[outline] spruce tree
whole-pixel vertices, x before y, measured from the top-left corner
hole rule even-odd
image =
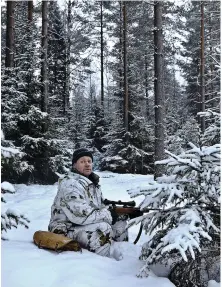
[[[16,228],[20,225],[25,226],[23,227],[28,228],[28,223],[30,223],[29,219],[22,213],[19,212],[14,209],[10,208],[9,207],[5,212],[4,209],[2,213],[1,214],[1,239],[3,240],[7,240],[7,238],[5,234],[7,231],[13,227]],[[6,203],[6,201],[4,198],[4,194],[9,193],[9,194],[13,194],[15,193],[15,189],[13,185],[8,182],[5,181],[1,183],[1,201],[2,203]]]
[[[220,243],[220,209],[219,205],[220,187],[220,145],[216,144],[212,146],[199,146],[189,143],[191,148],[179,155],[175,155],[167,151],[169,158],[155,163],[158,164],[163,164],[167,166],[167,174],[162,176],[151,182],[144,188],[137,190],[129,190],[131,197],[142,195],[146,196],[140,205],[142,211],[145,207],[152,210],[145,215],[130,222],[130,226],[136,223],[142,222],[145,232],[149,234],[148,241],[143,246],[140,258],[146,261],[145,265],[137,276],[148,276],[151,264],[158,262],[165,262],[170,258],[174,263],[176,267],[172,269],[171,278],[178,286],[192,286],[188,284],[198,284],[195,286],[203,286],[204,277],[204,273],[199,273],[197,266],[201,265],[206,272],[206,264],[200,259],[208,257],[212,264],[216,264],[219,255],[217,251]],[[181,272],[186,275],[186,281],[181,281]],[[189,271],[193,263],[196,267],[196,270]],[[182,263],[187,269],[177,269]],[[213,261],[214,254],[218,255]],[[214,250],[214,253],[208,250]]]
[[[22,160],[23,154],[19,150],[12,146],[10,141],[5,141],[3,132],[1,130],[1,169],[2,177],[4,177],[6,172],[8,174],[8,178],[11,178],[13,182],[18,183],[18,176],[24,175],[25,171],[31,167],[27,163]],[[5,234],[7,230],[13,228],[11,227],[17,228],[18,225],[22,225],[28,228],[29,219],[23,214],[11,208],[4,209],[4,205],[6,202],[4,195],[8,193],[13,194],[15,193],[15,189],[13,185],[6,181],[1,182],[1,200],[2,204],[1,223],[1,238],[4,240],[8,239]]]

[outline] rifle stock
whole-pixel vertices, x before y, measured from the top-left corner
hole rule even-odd
[[[149,209],[145,209],[141,211],[139,207],[125,207],[115,206],[115,210],[118,215],[122,215],[125,214],[129,215],[131,219],[137,217],[141,216],[145,213],[148,213],[149,211]]]
[[[125,207],[115,206],[115,208],[114,208],[117,214],[121,215],[124,214],[132,214],[140,212],[140,209],[137,207]]]

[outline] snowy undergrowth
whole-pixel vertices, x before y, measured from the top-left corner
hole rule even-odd
[[[144,229],[150,236],[149,240],[143,246],[140,258],[147,262],[137,275],[141,277],[150,276],[150,265],[157,262],[170,262],[166,260],[175,259],[170,277],[177,287],[203,286],[207,287],[208,280],[213,279],[219,280],[218,265],[220,253],[220,207],[219,203],[220,193],[220,145],[206,146],[199,147],[189,142],[190,149],[178,155],[167,152],[169,158],[155,163],[167,166],[167,170],[166,175],[159,177],[153,182],[149,181],[146,188],[132,189],[128,191],[131,197],[144,195],[144,198],[139,207],[143,210],[148,208],[150,212],[138,218],[131,220],[130,226],[142,222]],[[208,250],[207,254],[201,253],[201,250]],[[186,283],[181,280],[182,276],[187,279]],[[200,277],[198,274],[200,265]],[[210,271],[210,266],[214,269]],[[199,262],[201,257],[201,265]],[[183,264],[186,262],[187,266]]]
[[[156,276],[166,276],[168,272],[166,267],[159,265],[153,267],[153,271],[157,274],[146,278],[137,278],[136,274],[144,263],[138,259],[141,251],[141,245],[147,241],[147,236],[143,234],[136,246],[132,243],[138,232],[139,226],[134,226],[129,230],[130,243],[125,242],[115,243],[123,252],[124,258],[121,262],[113,259],[101,257],[86,250],[82,252],[69,252],[57,253],[37,248],[33,243],[33,235],[36,230],[47,230],[48,223],[50,218],[50,211],[51,205],[57,190],[57,185],[33,185],[29,186],[23,185],[15,185],[16,192],[12,195],[8,194],[5,195],[6,201],[4,205],[4,209],[15,207],[27,215],[30,220],[29,229],[20,228],[7,231],[7,236],[9,241],[2,241],[2,286],[7,287],[40,287],[58,287],[62,286],[71,287],[97,287],[101,286],[106,287],[116,286],[141,287],[173,287],[174,285],[166,278]],[[108,172],[99,172],[104,197],[113,200],[132,201],[126,191],[131,188],[135,188],[139,186],[145,186],[149,180],[152,180],[152,176],[136,175],[127,174],[121,175]],[[137,205],[141,202],[142,198],[136,198]]]

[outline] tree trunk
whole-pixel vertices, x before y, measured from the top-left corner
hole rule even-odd
[[[120,7],[120,11],[119,16],[120,16],[119,21],[119,85],[120,93],[122,96],[123,88],[123,33],[122,29],[123,21],[122,4],[121,0],[119,3]]]
[[[71,47],[71,15],[72,5],[71,0],[68,1],[67,21],[67,37],[66,46],[67,44],[66,53],[66,58],[65,62],[66,68],[65,78],[64,85],[64,89],[63,106],[63,112],[64,116],[66,114],[69,107],[69,102],[70,84],[70,65],[71,59],[70,61]]]
[[[33,20],[33,1],[28,1],[28,21],[30,24]]]
[[[203,112],[205,111],[205,82],[204,73],[205,67],[204,48],[204,2],[201,2],[201,38],[200,61],[200,96],[201,94],[200,103],[200,111]],[[201,128],[201,132],[204,133],[205,129],[205,117],[201,115],[200,120]]]
[[[208,94],[209,93],[210,93],[209,96],[208,100],[212,100],[213,99],[215,94],[216,94],[214,86],[214,67],[213,62],[211,62],[210,67],[210,82],[211,82],[209,90]],[[213,34],[212,27],[212,15],[210,12],[209,19],[209,40],[211,44],[213,41],[212,32]],[[210,48],[210,50],[209,54],[212,55],[213,53],[213,45],[210,45],[209,50]],[[212,101],[210,105],[210,107],[213,107],[214,105],[214,101]]]
[[[122,100],[124,96],[123,97],[124,93],[123,88],[124,87],[123,82],[123,16],[122,5],[122,1],[119,1],[119,42],[118,57],[119,61],[118,70],[118,77],[119,91],[117,97],[118,95],[119,99],[117,108],[119,112],[119,116],[118,118],[121,122],[122,124],[122,116],[124,119],[124,104]]]
[[[47,58],[48,38],[48,20],[47,16],[48,12],[48,1],[42,1],[42,62],[41,73],[42,91],[42,95],[41,108],[42,112],[47,112],[48,106],[48,79],[47,62]]]
[[[101,18],[101,101],[102,113],[104,116],[104,77],[103,72],[104,68],[103,55],[104,46],[103,39],[103,2],[102,0],[100,4],[101,6],[101,16],[100,14]]]
[[[32,34],[33,30],[33,1],[28,1],[28,23],[27,32],[29,40],[28,39],[29,43],[33,43],[33,39]],[[32,85],[33,77],[33,73],[32,69],[30,69],[27,76],[28,77],[28,81],[27,94],[29,101],[28,99],[30,106],[33,99]],[[29,52],[28,58],[29,59],[27,59],[30,64],[30,68],[31,68],[31,64],[33,60],[33,54],[30,54]]]
[[[129,108],[129,103],[128,88],[128,84],[127,67],[128,69],[127,60],[127,15],[126,6],[126,2],[123,2],[122,9],[123,7],[123,55],[124,73],[124,123],[125,131],[128,132],[129,128],[128,120]]]
[[[154,83],[155,105],[155,152],[154,157],[155,161],[163,160],[164,156],[164,136],[165,110],[164,105],[163,80],[163,47],[162,24],[162,3],[155,1],[154,8]],[[163,172],[163,167],[160,165],[155,165],[155,169],[154,176],[155,178],[161,176]]]
[[[145,51],[145,98],[146,112],[146,116],[148,120],[149,114],[149,106],[148,91],[148,60],[147,51]]]
[[[15,1],[7,1],[7,17],[6,36],[6,53],[5,66],[8,67],[13,67],[14,65],[14,15]]]

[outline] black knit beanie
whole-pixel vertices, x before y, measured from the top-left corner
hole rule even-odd
[[[80,148],[76,150],[75,150],[73,154],[72,163],[72,167],[74,164],[75,163],[76,163],[78,159],[84,156],[92,157],[91,158],[93,162],[93,156],[92,154],[88,149],[84,148]]]

